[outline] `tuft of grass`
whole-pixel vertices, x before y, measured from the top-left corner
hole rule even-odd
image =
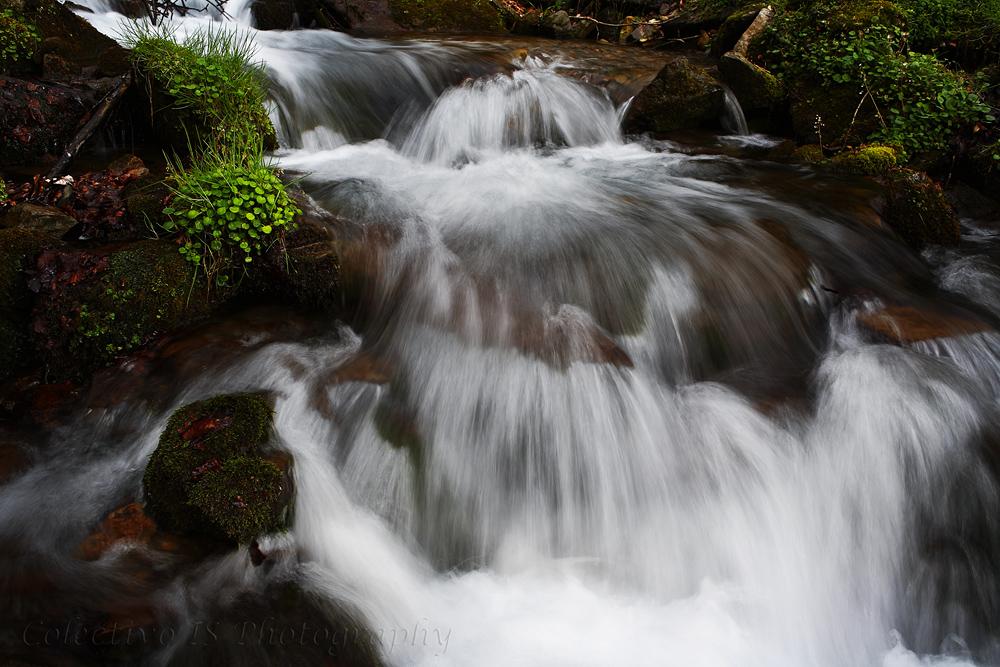
[[[214,136],[201,138],[213,144],[242,143],[247,137],[272,135],[273,131],[264,106],[269,82],[264,64],[254,60],[256,49],[249,34],[219,28],[199,29],[179,41],[175,29],[165,26],[156,26],[144,21],[124,22],[120,30],[123,44],[131,50],[131,58],[136,67],[172,98],[176,107],[191,113],[199,124]]]

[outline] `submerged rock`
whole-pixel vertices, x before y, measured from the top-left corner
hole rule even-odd
[[[220,396],[183,406],[172,415],[146,468],[143,480],[147,512],[165,528],[180,533],[204,533],[226,541],[248,544],[261,534],[283,529],[290,496],[288,478],[278,466],[260,456],[260,448],[268,439],[273,417],[269,402],[258,393]]]
[[[923,310],[909,306],[889,306],[872,312],[866,312],[858,315],[858,321],[874,332],[897,343],[906,344],[939,338],[946,338],[991,330],[985,324],[964,318]]]
[[[156,532],[156,525],[144,512],[139,503],[134,501],[110,513],[101,523],[96,530],[81,542],[76,551],[76,557],[87,561],[96,560],[116,542],[127,541],[138,543],[146,542]]]
[[[649,131],[660,132],[697,127],[715,122],[725,113],[725,92],[721,85],[699,68],[691,64],[687,58],[680,57],[666,65],[653,80],[633,101],[625,125],[626,132],[637,133]]]

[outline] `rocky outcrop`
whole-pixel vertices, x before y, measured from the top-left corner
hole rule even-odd
[[[725,92],[721,85],[699,68],[691,64],[687,58],[679,57],[665,66],[652,81],[632,102],[625,125],[626,132],[639,133],[648,131],[661,132],[702,126],[714,123],[725,113]]]
[[[0,230],[0,383],[13,378],[21,370],[38,361],[29,339],[32,295],[27,286],[27,278],[24,271],[34,265],[35,258],[43,246],[55,240],[40,231],[15,228]]]

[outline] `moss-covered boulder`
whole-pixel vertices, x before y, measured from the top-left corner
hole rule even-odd
[[[665,66],[647,87],[642,90],[632,102],[625,125],[625,130],[630,133],[639,133],[649,131],[660,132],[697,127],[714,123],[725,113],[725,92],[721,85],[702,70],[691,64],[687,58],[679,57]]]
[[[792,152],[791,157],[796,160],[807,163],[815,163],[824,160],[824,154],[822,148],[816,144],[807,144],[796,149]]]
[[[940,187],[925,174],[904,169],[896,169],[889,172],[884,181],[886,186],[882,214],[884,220],[910,247],[919,248],[929,244],[954,245],[960,243],[960,228],[956,217]]]
[[[55,241],[42,232],[20,229],[2,229],[0,233],[0,383],[9,380],[21,370],[37,362],[38,357],[31,345],[29,337],[32,294],[28,289],[25,270],[33,266],[35,258],[45,244]]]
[[[726,54],[720,59],[718,67],[723,80],[732,90],[744,112],[769,111],[781,106],[785,98],[785,92],[780,82],[768,71],[752,63],[741,55],[731,52]]]
[[[506,28],[501,13],[489,0],[388,0],[394,21],[402,27],[436,31],[491,32],[505,32]]]
[[[284,525],[286,511],[290,498],[288,481],[280,468],[260,456],[260,449],[269,437],[273,416],[269,401],[259,394],[222,395],[184,406],[171,416],[147,465],[143,480],[147,512],[165,529],[181,533],[204,533],[223,540],[244,544],[251,543],[259,534],[280,530]]]
[[[48,379],[56,381],[68,379],[83,381],[94,371],[113,362],[116,356],[142,346],[158,334],[208,312],[216,305],[216,297],[208,294],[196,279],[194,267],[178,253],[176,244],[164,241],[149,240],[130,244],[104,246],[92,251],[47,248],[39,257],[28,286],[39,294],[33,315],[32,333],[36,349],[44,357]]]

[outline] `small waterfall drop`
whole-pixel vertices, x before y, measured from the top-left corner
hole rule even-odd
[[[726,112],[722,120],[723,127],[733,134],[744,136],[748,135],[749,131],[743,110],[737,98],[731,89],[723,84],[721,84],[725,92],[725,100]]]

